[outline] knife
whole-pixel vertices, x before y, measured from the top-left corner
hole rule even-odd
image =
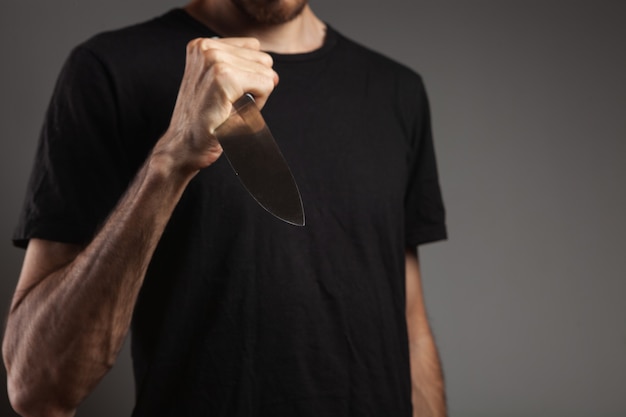
[[[305,220],[303,204],[299,190],[289,167],[259,110],[252,95],[246,94],[233,104],[233,111],[227,120],[220,125],[215,131],[215,135],[220,143],[231,166],[245,188],[260,206],[276,217],[292,225],[305,226]]]

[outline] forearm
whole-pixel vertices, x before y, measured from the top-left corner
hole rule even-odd
[[[446,416],[446,406],[444,382],[438,352],[432,337],[429,332],[411,340],[409,347],[411,370],[412,393],[413,417],[442,417]]]
[[[440,360],[428,320],[424,301],[417,249],[410,248],[406,252],[406,318],[409,344],[410,366],[412,389],[413,417],[446,417],[446,411],[445,390]]]
[[[128,331],[136,299],[153,252],[168,221],[191,175],[171,175],[169,167],[157,158],[150,159],[137,175],[135,180],[94,239],[72,262],[59,269],[22,294],[17,293],[8,318],[3,351],[9,377],[9,389],[13,402],[21,407],[49,405],[50,412],[33,407],[33,414],[69,416],[112,365]]]

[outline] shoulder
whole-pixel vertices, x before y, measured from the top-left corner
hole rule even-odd
[[[395,114],[399,121],[410,130],[409,126],[413,126],[423,122],[423,118],[428,113],[429,103],[423,78],[416,70],[385,55],[361,44],[337,32],[337,54],[345,67],[353,74],[359,73],[367,82],[364,87],[369,91],[369,95],[376,98],[377,105]]]
[[[184,71],[186,50],[186,45],[191,39],[201,36],[209,36],[210,32],[189,18],[182,9],[174,9],[162,15],[127,27],[99,33],[77,45],[70,54],[65,65],[65,72],[72,76],[81,77],[86,80],[94,77],[94,82],[105,84],[125,97],[137,95],[143,97],[157,95],[165,91],[169,94],[173,86],[177,87]]]
[[[188,41],[197,35],[197,28],[190,26],[181,9],[173,9],[162,15],[130,26],[99,33],[79,44],[74,50],[90,54],[107,66],[123,66],[127,68],[135,65],[145,65],[147,60],[154,61],[161,56],[165,59],[171,57],[170,53],[176,53],[183,59],[185,55],[185,46]]]
[[[353,62],[362,66],[364,70],[371,72],[379,76],[389,77],[387,79],[417,88],[423,87],[423,81],[421,75],[414,69],[398,61],[393,59],[382,53],[364,45],[352,39],[333,29],[335,33],[339,49],[345,57]]]

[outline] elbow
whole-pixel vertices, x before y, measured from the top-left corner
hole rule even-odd
[[[18,382],[13,372],[7,371],[7,390],[9,402],[14,411],[19,415],[23,417],[34,417],[38,415],[32,396],[24,386]]]
[[[9,401],[11,406],[16,413],[23,417],[29,417],[34,414],[31,413],[26,394],[16,375],[19,373],[15,364],[15,354],[16,350],[15,341],[11,331],[10,320],[6,327],[2,345],[2,356],[7,375],[7,392]]]
[[[10,376],[7,379],[7,388],[8,398],[11,406],[15,412],[19,415],[23,417],[34,417],[37,415],[28,396],[24,391],[19,389],[17,384],[14,382]]]
[[[75,413],[75,409],[64,407],[55,395],[55,390],[44,387],[37,383],[30,372],[23,366],[19,366],[13,361],[5,339],[3,346],[3,357],[7,373],[7,392],[10,405],[17,414],[23,417],[72,417]]]
[[[36,394],[35,392],[14,381],[10,376],[7,380],[7,390],[9,399],[11,406],[17,414],[23,417],[71,417],[75,414],[75,410],[69,410],[53,402],[51,396],[48,395],[44,397]]]

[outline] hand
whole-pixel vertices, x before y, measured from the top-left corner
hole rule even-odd
[[[228,38],[220,39],[198,38],[187,44],[186,66],[168,131],[157,143],[152,156],[167,156],[170,163],[186,172],[194,173],[203,168],[212,164],[222,154],[222,149],[213,133],[230,115],[233,103],[246,93],[251,93],[255,98],[257,105],[261,109],[278,81],[278,76],[272,68],[273,62],[271,56],[261,51],[259,41],[253,38]]]

